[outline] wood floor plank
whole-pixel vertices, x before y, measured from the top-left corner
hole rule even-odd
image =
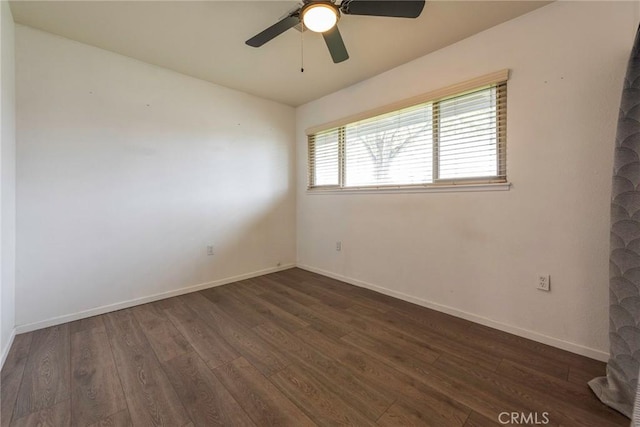
[[[403,309],[394,308],[388,312],[379,315],[378,319],[390,325],[410,325],[415,328],[426,330],[432,333],[436,333],[453,340],[460,341],[467,337],[472,336],[468,332],[471,322],[442,313],[436,312],[432,310],[426,310],[422,307],[412,304],[402,304]],[[441,328],[445,323],[448,328]],[[425,314],[421,315],[422,311]]]
[[[276,279],[277,276],[263,276],[252,279],[253,281],[264,288],[264,290],[261,295],[267,292],[280,294],[302,305],[312,305],[321,303],[321,301],[302,292],[294,288],[288,287],[282,284],[279,279]]]
[[[368,319],[363,316],[350,311],[349,311],[356,304],[352,304],[349,308],[349,310],[345,309],[339,309],[321,304],[316,304],[308,307],[314,314],[322,316],[322,318],[328,318],[333,320],[344,326],[348,331],[352,331],[356,329],[362,331],[368,331],[372,329],[377,329],[377,327],[371,323]],[[379,312],[375,311],[376,315]]]
[[[398,398],[411,403],[412,407],[420,411],[425,419],[445,418],[447,424],[462,424],[471,410],[457,400],[458,389],[448,379],[444,381],[434,377],[435,383],[423,383],[417,380],[415,376],[408,375],[395,369],[388,364],[380,362],[364,353],[359,349],[339,340],[334,340],[314,330],[302,331],[295,334],[312,347],[331,355],[362,378],[376,385],[381,389],[394,393]]]
[[[397,338],[414,344],[417,346],[424,346],[440,353],[454,354],[470,363],[474,363],[487,369],[495,370],[502,358],[494,354],[491,354],[473,347],[467,346],[465,342],[445,336],[433,331],[403,320],[403,319],[393,313],[382,313],[372,317],[367,317],[368,320],[377,326],[380,331],[392,336],[396,335]]]
[[[171,382],[195,425],[208,426],[251,426],[255,425],[227,390],[197,354],[191,353],[174,358],[165,362],[163,366]]]
[[[245,292],[249,292],[255,296],[259,295],[266,291],[263,286],[258,283],[253,279],[246,279],[239,282],[233,283],[238,285],[238,289]]]
[[[331,353],[318,351],[302,342],[298,337],[275,325],[267,323],[254,328],[257,334],[292,357],[301,366],[310,371],[326,386],[332,388],[334,392],[362,413],[371,417],[374,422],[395,400],[395,396],[374,384],[368,382],[363,378],[331,357]]]
[[[591,407],[591,404],[598,401],[588,387],[581,387],[577,385],[540,372],[524,365],[510,360],[504,359],[500,364],[495,373],[501,376],[516,381],[521,381],[528,386],[548,394],[558,399],[563,399],[568,398],[576,404],[587,408]]]
[[[69,327],[71,335],[77,332],[88,330],[95,328],[104,327],[103,316],[99,314],[98,316],[94,316],[87,318],[74,321],[69,323]]]
[[[251,330],[241,325],[205,297],[197,293],[180,297],[187,304],[197,310],[200,317],[206,322],[215,326],[217,332],[240,354],[250,362],[259,370],[264,374],[268,376],[286,367],[290,362],[278,349],[272,346],[261,339]]]
[[[11,425],[13,427],[31,427],[35,426],[42,427],[72,427],[71,420],[70,400],[66,399],[51,406],[28,414],[20,418],[14,420]]]
[[[345,311],[345,314],[349,312],[361,317],[375,317],[379,311],[379,310],[372,309],[360,303],[357,299],[354,304]],[[386,311],[381,311],[386,312],[390,310],[390,307]]]
[[[583,427],[628,426],[628,419],[600,403],[587,386],[588,380],[605,374],[605,364],[549,346],[300,269],[290,269],[204,291],[197,292],[17,336],[0,376],[0,427],[41,425],[62,426],[119,426],[157,425],[191,427],[203,425],[365,425],[369,424],[485,427],[501,425],[498,421],[501,413],[540,414],[549,412],[550,426]]]
[[[295,284],[290,282],[282,281],[284,285],[296,291],[300,291],[317,299],[323,304],[333,308],[344,309],[350,307],[353,303],[352,299],[345,298],[325,288],[321,285],[310,281],[303,281]]]
[[[116,413],[104,418],[93,424],[89,427],[133,427],[130,416],[128,410],[124,410]]]
[[[341,340],[349,343],[381,361],[390,363],[394,367],[399,370],[412,374],[417,373],[424,374],[424,365],[429,365],[439,358],[439,353],[424,349],[420,353],[404,346],[390,345],[386,342],[379,340],[358,332],[353,332],[341,338]]]
[[[539,406],[537,401],[531,402],[528,394],[522,392],[517,389],[506,389],[495,385],[493,381],[492,372],[460,359],[450,358],[442,358],[434,363],[436,369],[433,373],[434,377],[438,382],[445,381],[441,384],[450,384],[451,390],[444,392],[450,395],[454,395],[456,399],[474,411],[490,419],[497,419],[501,412],[535,412]],[[551,425],[559,425],[555,420]],[[475,375],[478,371],[481,375]]]
[[[378,318],[400,328],[410,324],[419,329],[427,330],[435,335],[439,335],[453,341],[464,343],[466,348],[474,349],[482,353],[500,358],[506,358],[524,363],[531,367],[561,379],[566,379],[568,374],[568,365],[563,362],[539,355],[531,351],[526,351],[483,336],[470,329],[471,322],[461,319],[452,320],[452,316],[425,309],[415,305],[412,309],[406,308],[401,312],[395,309],[387,313],[381,314]],[[447,328],[442,328],[442,324],[447,324]],[[420,316],[420,312],[424,312],[424,316]]]
[[[597,377],[606,376],[606,367],[604,367],[598,371],[593,370],[591,371],[585,371],[579,368],[569,366],[568,382],[581,386],[588,387],[588,382]]]
[[[172,304],[166,306],[165,313],[175,326],[190,343],[190,344],[211,369],[233,360],[241,355],[215,330],[213,326],[204,321],[194,310],[177,298],[171,298]]]
[[[266,322],[268,320],[262,314],[243,302],[238,300],[234,291],[229,289],[229,285],[204,290],[200,293],[208,299],[217,307],[232,317],[240,324],[248,328],[250,328]]]
[[[301,410],[282,394],[276,387],[245,359],[241,357],[232,362],[215,368],[214,373],[230,392],[257,426],[283,426],[302,427],[316,425]]]
[[[354,330],[342,339],[346,340],[361,337],[365,338],[368,342],[359,343],[362,345],[367,345],[372,348],[376,346],[381,346],[385,352],[394,351],[403,354],[409,355],[429,363],[435,361],[439,356],[447,353],[446,349],[437,346],[437,340],[435,345],[429,340],[417,338],[398,331],[393,331],[377,323],[360,319],[360,321],[349,321],[349,324],[354,326]],[[497,366],[497,360],[489,365],[492,367]]]
[[[191,422],[183,406],[171,385],[136,319],[130,310],[123,310],[105,315],[105,322],[115,360],[125,395],[131,419],[134,425],[173,426],[183,426]]]
[[[74,426],[86,426],[94,423],[112,414],[127,409],[126,402],[111,350],[105,326],[83,329],[71,335],[71,395],[72,421]]]
[[[193,348],[185,338],[178,330],[160,307],[162,306],[153,303],[134,307],[132,311],[159,360],[164,361],[169,360],[177,356],[186,354],[192,352]]]
[[[15,336],[12,346],[3,365],[0,377],[0,426],[5,427],[9,426],[12,418],[14,409],[18,395],[19,388],[22,380],[29,353],[33,335],[32,333],[19,334]]]
[[[600,361],[588,358],[557,348],[512,334],[505,333],[501,331],[483,325],[473,324],[468,331],[476,336],[480,336],[494,342],[500,343],[510,347],[519,349],[523,352],[531,353],[552,360],[569,365],[575,369],[590,373],[595,377],[604,374],[606,364]]]
[[[239,289],[235,290],[244,304],[246,304],[254,310],[261,314],[267,321],[274,323],[288,331],[292,332],[308,326],[310,324],[290,313],[250,292]]]
[[[502,401],[512,399],[516,406],[520,407],[520,412],[529,412],[541,414],[548,411],[549,425],[583,426],[596,424],[603,427],[609,425],[619,425],[619,420],[600,416],[568,404],[565,399],[558,399],[545,393],[534,389],[526,384],[516,382],[498,374],[463,362],[452,357],[448,359],[439,359],[435,364],[441,371],[466,380],[468,384],[484,391],[484,395],[495,397],[500,396]],[[489,419],[497,419],[499,414],[485,414]]]
[[[393,304],[397,299],[363,288],[358,287],[338,280],[300,269],[292,269],[289,274],[294,275],[298,275],[298,281],[309,283],[318,283],[324,289],[332,292],[336,295],[342,297],[347,296],[352,300],[363,306],[365,306],[376,311],[386,312],[393,308]]]
[[[14,415],[14,419],[21,418],[30,413],[51,407],[70,398],[70,357],[69,324],[64,324],[33,332],[29,353],[17,399]]]
[[[518,363],[507,360],[503,360],[495,374],[499,376],[525,385],[529,388],[533,389],[557,402],[563,402],[563,406],[567,412],[582,411],[593,416],[593,418],[617,419],[622,423],[625,418],[618,412],[600,402],[586,385],[580,386],[571,383],[542,373]]]
[[[320,425],[370,426],[376,425],[375,423],[346,403],[329,387],[327,387],[310,373],[296,364],[292,364],[285,369],[271,376],[270,380],[293,402],[303,409],[312,420]]]
[[[473,322],[438,311],[425,309],[424,307],[404,301],[394,302],[394,308],[390,311],[402,315],[404,320],[409,320],[415,324],[437,330],[441,329],[441,325],[447,324],[447,332],[466,333],[473,326]]]
[[[380,418],[377,423],[379,425],[389,427],[404,426],[402,427],[417,426],[458,427],[462,425],[459,420],[448,419],[433,413],[425,413],[412,408],[409,404],[400,401],[393,404]]]
[[[334,337],[339,338],[349,333],[351,328],[346,325],[341,324],[335,320],[327,317],[318,312],[314,311],[312,307],[300,304],[284,295],[279,293],[264,293],[261,297],[284,310],[300,318],[309,324],[313,328]]]
[[[481,415],[476,412],[472,412],[466,422],[465,421],[464,427],[497,427],[505,425],[498,422],[492,420]],[[504,416],[503,419],[507,419]]]
[[[568,376],[569,367],[567,363],[561,360],[538,353],[522,346],[516,346],[505,343],[501,340],[496,340],[479,334],[477,328],[470,330],[468,335],[460,338],[467,342],[469,346],[479,349],[498,356],[504,358],[524,364],[543,373],[554,376],[565,381]]]

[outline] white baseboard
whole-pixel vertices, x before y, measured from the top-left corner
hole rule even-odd
[[[51,318],[44,320],[22,325],[17,325],[14,331],[14,334],[24,333],[77,320],[123,309],[164,299],[231,283],[296,267],[295,264],[287,264],[277,267],[273,267],[239,275],[216,280],[209,282],[190,286],[153,295],[129,300],[85,310],[70,314]]]
[[[481,316],[451,307],[426,300],[365,282],[328,271],[310,266],[297,263],[297,267],[306,270],[326,276],[360,287],[365,288],[428,308],[493,328],[529,339],[574,353],[602,361],[608,361],[609,354],[602,351],[559,339],[515,326],[503,323]]]
[[[9,352],[14,340],[17,333],[15,328],[13,328],[10,335],[8,342],[2,350],[2,352],[0,356],[0,369],[3,367]]]
[[[426,300],[369,283],[303,264],[289,264],[278,267],[269,268],[179,289],[108,305],[98,307],[23,325],[18,325],[13,331],[8,344],[2,351],[0,366],[4,363],[15,335],[85,318],[160,300],[222,285],[296,267],[349,283],[356,286],[368,289],[406,301],[500,330],[574,353],[602,361],[607,361],[609,357],[608,353],[578,344],[566,341],[525,329],[496,321],[491,319],[451,307]]]

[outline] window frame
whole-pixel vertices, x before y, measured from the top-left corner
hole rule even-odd
[[[509,77],[509,70],[506,69],[394,103],[318,126],[306,129],[308,154],[307,165],[307,193],[343,192],[347,193],[360,192],[422,192],[507,190],[511,187],[506,175],[506,101],[498,98],[506,95],[506,84]],[[345,186],[345,128],[350,124],[430,102],[434,111],[432,118],[433,122],[432,153],[433,168],[432,170],[433,182],[414,184],[389,184],[358,186]],[[503,105],[503,110],[497,109],[496,137],[497,163],[497,175],[488,177],[448,178],[439,178],[438,144],[439,140],[438,132],[440,119],[437,110],[442,101],[496,86],[496,106]],[[338,184],[326,185],[313,185],[315,169],[314,167],[315,147],[311,139],[320,132],[338,130]],[[498,89],[504,84],[504,90]]]

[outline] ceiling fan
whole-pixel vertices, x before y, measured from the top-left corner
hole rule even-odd
[[[257,48],[297,25],[302,23],[302,27],[312,31],[321,33],[325,41],[334,63],[338,63],[347,60],[349,56],[338,28],[337,23],[341,15],[359,15],[408,18],[417,18],[421,13],[425,4],[425,0],[343,0],[338,3],[339,0],[303,0],[303,4],[278,22],[246,41],[247,45]]]

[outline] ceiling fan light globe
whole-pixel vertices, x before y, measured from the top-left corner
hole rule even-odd
[[[316,4],[310,6],[304,10],[303,17],[303,22],[305,27],[312,31],[322,33],[328,31],[336,25],[338,18],[337,10],[333,7],[327,4]]]

